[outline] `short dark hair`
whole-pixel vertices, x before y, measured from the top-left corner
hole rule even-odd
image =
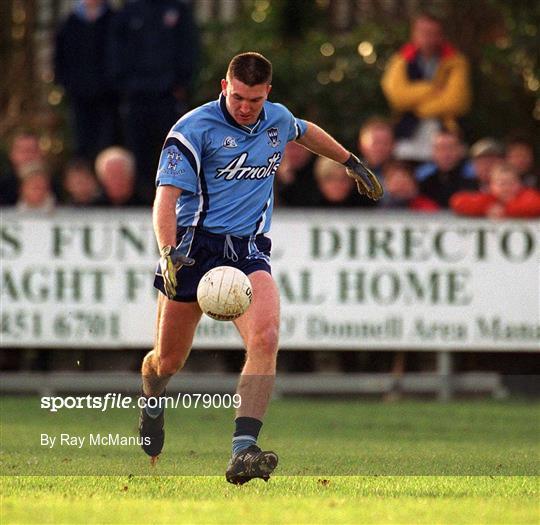
[[[91,164],[84,158],[79,157],[75,157],[67,162],[64,169],[64,173],[72,171],[85,171],[89,172],[93,175],[93,169]]]
[[[463,143],[463,135],[460,129],[458,128],[454,129],[450,129],[447,127],[443,127],[436,132],[435,133],[433,138],[443,135],[451,136],[455,138],[459,143]]]
[[[388,172],[395,171],[401,171],[406,172],[408,176],[416,181],[414,173],[414,169],[411,163],[403,160],[392,159],[386,162],[383,167],[383,174],[385,177]]]
[[[534,145],[533,141],[529,139],[529,137],[522,133],[517,133],[515,132],[506,137],[505,144],[507,149],[516,146],[524,146],[534,150]]]
[[[389,130],[393,134],[393,127],[389,119],[379,116],[373,116],[368,119],[364,122],[360,128],[359,133],[359,137],[360,137],[374,129],[379,128],[383,128]]]
[[[264,84],[270,84],[272,80],[272,63],[262,55],[255,52],[247,52],[234,56],[229,65],[227,71],[227,79],[236,79],[249,86]]]
[[[438,24],[442,29],[443,25],[443,19],[435,13],[431,11],[427,10],[421,10],[423,11],[416,12],[412,18],[412,24],[416,23],[419,19],[426,19],[432,22]]]

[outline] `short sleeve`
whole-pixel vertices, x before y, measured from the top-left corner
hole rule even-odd
[[[281,108],[285,113],[285,119],[287,120],[288,128],[287,140],[288,142],[297,140],[304,135],[307,129],[307,124],[304,120],[296,118],[283,104],[275,103],[274,105]]]
[[[201,134],[190,131],[188,127],[184,126],[175,126],[169,133],[165,140],[160,157],[156,179],[156,186],[165,185],[171,185],[192,193],[197,192],[202,153],[202,139]]]
[[[307,129],[307,125],[306,121],[297,118],[289,111],[290,122],[289,123],[288,142],[297,140],[304,135]]]

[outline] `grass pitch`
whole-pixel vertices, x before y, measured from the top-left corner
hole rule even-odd
[[[239,488],[225,483],[223,473],[228,458],[233,411],[210,409],[168,410],[166,417],[166,445],[161,459],[153,469],[139,447],[55,447],[49,450],[40,445],[40,433],[86,435],[95,432],[135,435],[137,415],[136,410],[116,410],[108,412],[66,410],[53,414],[39,408],[38,398],[3,398],[1,447],[2,495],[1,523],[335,523],[433,524],[438,523],[539,524],[539,405],[510,402],[475,402],[440,404],[425,402],[382,403],[287,400],[273,402],[260,438],[263,447],[277,450],[281,463],[269,484],[257,479]]]

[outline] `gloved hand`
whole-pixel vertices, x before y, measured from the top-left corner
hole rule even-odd
[[[194,266],[195,260],[179,253],[179,251],[174,246],[166,245],[160,251],[161,258],[159,262],[164,284],[164,287],[166,295],[169,299],[173,299],[176,295],[177,289],[177,271],[183,266]]]
[[[359,193],[375,201],[380,199],[383,195],[384,191],[376,175],[352,153],[348,160],[343,164],[346,166],[348,175],[355,180],[357,187]]]

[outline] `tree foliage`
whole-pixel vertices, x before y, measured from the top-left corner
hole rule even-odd
[[[193,90],[193,105],[216,98],[228,61],[236,53],[248,50],[260,51],[271,59],[275,69],[272,99],[286,104],[298,115],[319,122],[352,149],[355,145],[357,131],[363,120],[374,114],[389,115],[389,110],[380,88],[380,79],[387,60],[408,38],[408,20],[415,9],[429,9],[442,18],[449,37],[471,60],[475,101],[467,120],[470,141],[486,135],[502,137],[517,129],[532,137],[538,134],[540,118],[540,68],[538,60],[540,45],[540,2],[532,0],[227,0],[227,8],[234,7],[232,17],[211,17],[202,23],[203,52],[199,77]],[[49,61],[52,38],[64,0],[2,0],[0,4],[0,18],[4,21],[0,29],[0,57],[4,74],[0,76],[0,134],[5,136],[17,126],[32,126],[47,136],[52,151],[61,152],[68,135],[61,94],[53,82]],[[221,0],[203,0],[215,14],[225,3]],[[203,5],[202,0],[193,0],[196,7]],[[122,0],[113,0],[115,6],[122,5]]]
[[[502,138],[512,131],[519,130],[530,136],[537,132],[540,119],[538,48],[540,3],[534,1],[508,2],[504,0],[400,2],[381,0],[349,1],[256,0],[243,2],[233,23],[210,22],[205,28],[205,55],[196,93],[197,102],[214,98],[229,60],[234,53],[250,50],[259,51],[272,60],[275,69],[272,98],[284,102],[297,114],[320,122],[350,147],[354,146],[359,125],[365,118],[374,114],[389,115],[389,110],[380,88],[380,79],[387,60],[408,38],[409,20],[415,8],[427,8],[442,18],[449,38],[470,58],[475,101],[466,123],[469,141],[488,135]],[[339,20],[340,10],[345,12],[345,20]]]

